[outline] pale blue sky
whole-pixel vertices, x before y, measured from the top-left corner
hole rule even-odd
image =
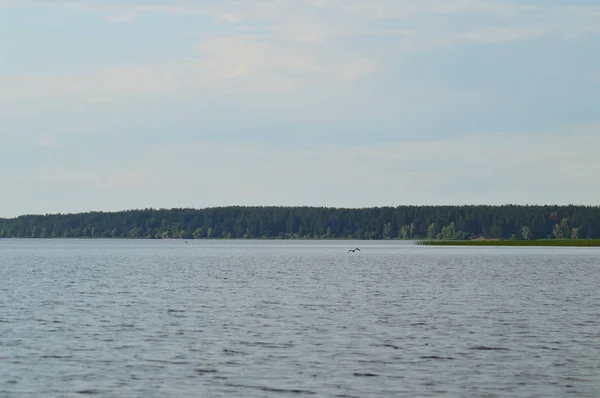
[[[160,207],[200,207],[224,205],[314,205],[355,207],[410,204],[569,204],[598,204],[600,189],[596,176],[600,173],[600,50],[600,3],[596,0],[287,0],[241,0],[236,2],[199,0],[51,1],[0,0],[0,218],[22,214]]]

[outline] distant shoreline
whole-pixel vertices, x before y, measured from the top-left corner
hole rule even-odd
[[[418,246],[460,246],[483,247],[497,247],[501,246],[508,247],[600,247],[600,239],[554,239],[520,240],[484,239],[466,240],[445,240],[391,239],[368,239],[370,240],[351,238],[292,238],[270,237],[246,238],[150,238],[139,237],[137,238],[129,237],[48,237],[44,238],[22,237],[16,237],[4,238],[0,237],[0,241],[13,239],[20,240],[32,240],[36,239],[43,240],[114,240],[125,241],[129,240],[156,241],[177,241],[181,242],[206,241],[219,241],[223,242],[230,241],[309,241],[335,241],[372,242],[412,242]]]
[[[236,206],[200,209],[145,209],[115,212],[94,212],[71,214],[26,215],[10,219],[0,219],[0,238],[93,238],[202,239],[309,239],[402,240],[430,240],[451,241],[485,239],[521,240],[560,239],[600,239],[600,206],[482,206],[407,206],[364,208],[358,209],[315,207],[248,207]]]
[[[448,240],[424,240],[416,242],[418,245],[433,246],[517,246],[540,247],[600,247],[600,239],[550,239],[528,240],[503,240],[481,239],[479,240],[462,240],[458,241]]]

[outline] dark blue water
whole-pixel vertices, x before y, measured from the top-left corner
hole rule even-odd
[[[422,247],[400,242],[178,241],[42,240],[0,240],[0,397],[263,397],[311,395],[329,397],[600,397],[600,250],[590,248],[480,248]],[[358,246],[363,250],[348,254],[347,249]]]

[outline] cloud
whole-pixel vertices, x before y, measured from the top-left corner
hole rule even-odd
[[[0,94],[0,102],[20,101],[30,99],[86,98],[90,100],[109,99],[116,96],[145,95],[150,95],[172,91],[179,86],[175,74],[178,70],[170,65],[164,66],[134,66],[112,67],[94,73],[68,76],[29,76],[7,77],[0,76],[0,85],[4,86]]]
[[[0,76],[0,101],[12,101],[37,98],[83,98],[90,101],[161,95],[187,96],[192,91],[207,90],[215,94],[255,92],[290,92],[300,87],[319,86],[333,80],[353,82],[371,74],[383,65],[393,63],[402,52],[426,51],[467,41],[489,43],[524,40],[559,34],[572,37],[600,30],[600,7],[536,6],[480,0],[433,0],[420,2],[404,0],[312,0],[304,2],[294,2],[279,0],[260,0],[237,2],[169,2],[133,1],[125,2],[103,1],[69,1],[49,2],[31,0],[22,5],[97,10],[109,20],[115,22],[134,22],[138,14],[149,13],[208,17],[220,24],[233,26],[236,30],[200,36],[198,45],[185,57],[152,64],[118,64],[91,72],[70,75]],[[481,13],[499,18],[483,26],[474,16],[460,24],[449,23],[465,13]],[[194,34],[193,30],[183,30],[174,35],[173,40],[182,34]],[[433,24],[426,22],[439,19],[444,23]],[[5,0],[2,4],[11,5],[16,3]]]
[[[21,5],[23,4],[22,1],[16,0],[0,0],[0,7],[8,7]]]
[[[132,22],[136,19],[137,15],[135,12],[120,12],[118,13],[109,15],[106,19],[113,22]]]
[[[45,134],[41,135],[39,135],[37,139],[37,145],[41,147],[51,148],[55,148],[59,146],[59,145],[55,137],[51,135]]]
[[[374,59],[354,58],[347,54],[320,54],[310,45],[299,43],[294,44],[268,36],[250,35],[229,37],[220,37],[204,40],[197,48],[197,52],[187,60],[156,65],[130,65],[113,67],[86,74],[67,76],[35,76],[0,77],[0,85],[4,88],[0,93],[0,101],[14,101],[26,99],[55,98],[84,98],[90,101],[106,101],[125,97],[167,95],[186,95],[205,88],[216,94],[227,94],[243,92],[275,92],[290,91],[307,84],[331,81],[353,81],[371,72],[376,66]]]
[[[598,32],[600,6],[582,6],[575,3],[566,4],[547,4],[539,2],[505,2],[486,0],[432,0],[424,1],[402,0],[309,0],[301,2],[277,0],[226,1],[164,2],[158,3],[148,0],[140,1],[118,2],[103,0],[93,1],[60,1],[52,2],[31,0],[19,3],[48,7],[64,7],[95,10],[113,13],[107,18],[119,21],[130,21],[139,13],[154,13],[178,16],[199,16],[212,18],[215,22],[236,25],[242,28],[268,27],[277,31],[282,39],[322,43],[333,38],[372,34],[377,31],[383,32],[390,29],[381,29],[380,24],[390,21],[404,24],[436,18],[441,24],[426,24],[428,30],[420,29],[420,35],[427,36],[435,35],[439,39],[448,34],[461,33],[447,31],[455,28],[446,22],[463,15],[472,16],[466,24],[479,29],[477,14],[496,19],[497,29],[509,32],[527,29],[534,31],[571,33]],[[18,4],[10,0],[3,0],[7,5]],[[511,40],[515,40],[514,35],[503,35]],[[531,35],[519,35],[520,39]],[[467,33],[476,30],[467,28]],[[497,25],[500,20],[505,25]]]
[[[509,29],[498,27],[489,27],[465,33],[460,33],[457,37],[472,41],[478,41],[490,43],[498,42],[513,41],[532,38],[538,38],[549,34],[545,31],[536,29]]]

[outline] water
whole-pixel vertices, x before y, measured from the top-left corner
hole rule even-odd
[[[495,248],[423,247],[400,242],[182,241],[42,240],[0,240],[0,397],[270,397],[311,395],[329,397],[600,397],[600,250],[592,248]],[[362,251],[348,254],[347,250],[358,245]]]

